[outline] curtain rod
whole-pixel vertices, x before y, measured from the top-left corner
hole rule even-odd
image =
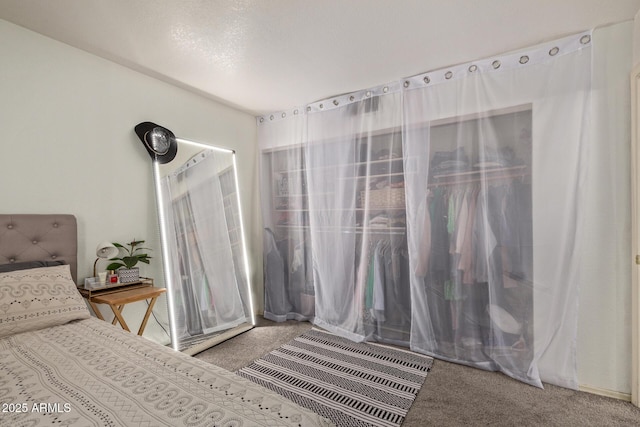
[[[291,118],[301,117],[308,114],[331,110],[378,97],[403,91],[425,88],[477,75],[495,72],[548,62],[558,57],[575,52],[591,46],[593,29],[514,51],[474,61],[437,69],[374,87],[331,97],[308,104],[303,107],[295,107],[289,110],[270,113],[255,117],[258,126]]]

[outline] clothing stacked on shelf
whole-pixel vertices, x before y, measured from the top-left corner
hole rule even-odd
[[[393,149],[381,149],[374,153],[371,158],[373,161],[369,166],[368,174],[372,176],[383,175],[389,175],[378,180],[371,180],[370,189],[378,189],[386,187],[391,183],[395,183],[398,187],[398,183],[404,180],[402,175],[403,169],[403,160],[401,148],[397,148]],[[386,180],[387,185],[383,185]]]
[[[406,217],[404,211],[392,212],[387,212],[385,211],[374,216],[369,220],[368,224],[370,227],[387,228],[391,228],[406,227]]]
[[[515,164],[516,162],[515,153],[511,147],[495,148],[491,148],[485,147],[483,151],[479,155],[479,159],[474,165],[475,168],[486,168],[507,167]]]
[[[369,190],[379,190],[387,188],[404,188],[404,177],[400,175],[401,176],[391,176],[385,177],[371,178],[369,184]]]
[[[396,229],[388,231],[403,232],[406,227],[405,202],[403,164],[402,152],[401,147],[393,147],[380,149],[371,154],[372,162],[359,171],[368,178],[361,181],[359,188],[360,193],[359,208],[367,209],[366,217],[358,219],[358,226],[367,226],[376,230],[368,230],[376,234],[388,229]]]
[[[483,183],[479,182],[462,185],[437,186],[430,190],[426,201],[425,218],[420,257],[414,272],[424,280],[431,318],[434,319],[434,332],[437,340],[467,347],[486,345],[515,345],[514,340],[522,349],[529,338],[528,324],[532,311],[531,281],[533,268],[532,249],[531,186],[520,180],[503,180]],[[508,313],[520,326],[518,337],[508,334],[490,333],[491,327],[501,325],[490,313]]]
[[[446,173],[457,172],[467,170],[469,166],[469,161],[466,153],[464,147],[460,147],[450,151],[439,151],[434,153],[430,163],[430,175],[433,176]]]
[[[470,161],[464,147],[460,147],[450,151],[439,151],[433,154],[430,164],[430,177],[438,177],[444,175],[451,175],[457,173],[474,171],[479,172],[486,169],[507,167],[515,165],[519,163],[516,158],[515,153],[512,147],[505,147],[495,148],[485,147],[477,156],[477,161],[473,162]]]
[[[371,160],[387,160],[402,159],[402,150],[401,146],[393,147],[389,148],[383,148],[378,150],[371,154]],[[388,168],[385,172],[389,172]]]
[[[367,188],[371,190],[395,189],[404,188],[403,162],[401,149],[396,150],[382,149],[375,153],[371,158],[377,161],[371,164],[368,171],[363,171],[369,176]]]

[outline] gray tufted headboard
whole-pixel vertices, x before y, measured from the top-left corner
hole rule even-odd
[[[75,216],[66,214],[18,214],[14,215],[0,214],[0,264],[5,264],[32,261],[63,261],[69,265],[73,279],[77,284],[77,224]]]

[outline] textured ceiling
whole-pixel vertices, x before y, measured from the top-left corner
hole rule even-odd
[[[334,95],[378,85],[422,72],[509,51],[572,33],[611,23],[632,19],[640,7],[640,0],[275,0],[0,0],[0,18],[161,79],[176,84],[256,115],[301,105]]]

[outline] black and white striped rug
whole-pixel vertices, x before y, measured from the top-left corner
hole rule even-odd
[[[312,329],[235,373],[278,393],[332,421],[338,426],[400,426],[423,383],[433,362],[432,358],[408,351],[372,344],[354,342],[323,331]]]

